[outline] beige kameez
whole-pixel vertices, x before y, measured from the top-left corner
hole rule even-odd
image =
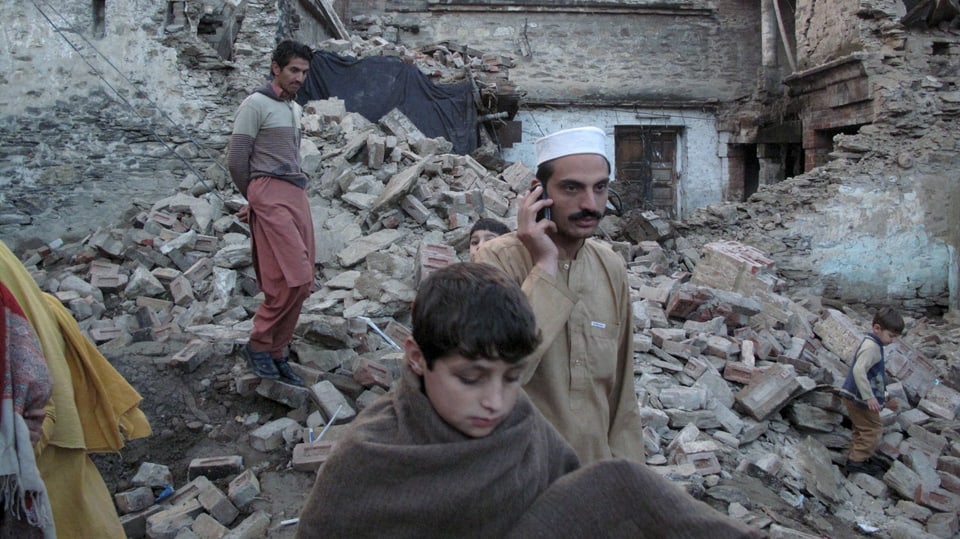
[[[613,457],[625,458],[644,463],[641,420],[634,388],[632,318],[626,271],[621,257],[599,242],[588,239],[573,260],[560,260],[558,277],[554,278],[535,267],[527,250],[517,238],[515,232],[485,243],[478,255],[478,261],[500,267],[519,283],[532,304],[543,341],[530,358],[531,370],[527,372],[526,392],[547,418],[571,444],[584,464]]]

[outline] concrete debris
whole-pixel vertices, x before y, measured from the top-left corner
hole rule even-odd
[[[234,358],[233,380],[223,386],[249,399],[266,398],[292,410],[288,418],[249,417],[249,445],[257,452],[289,454],[292,470],[313,474],[329,456],[343,427],[398,379],[402,355],[394,347],[408,335],[409,307],[419,279],[465,252],[468,228],[479,218],[493,216],[515,225],[515,199],[526,189],[532,172],[516,164],[495,173],[468,157],[444,153],[445,140],[426,145],[397,110],[377,126],[360,120],[334,100],[308,104],[305,125],[314,126],[303,144],[315,150],[309,196],[317,237],[318,290],[305,303],[293,348],[293,365],[308,383],[307,389],[261,380],[246,372],[238,352],[249,332],[258,297],[246,225],[236,216],[243,203],[223,175],[212,192],[186,182],[177,194],[130,213],[130,221],[116,228],[99,229],[78,243],[54,243],[21,254],[38,283],[66,304],[84,330],[105,350],[164,343],[171,352],[157,362],[189,373],[218,355]],[[825,307],[819,297],[787,297],[775,263],[759,248],[735,241],[710,242],[697,251],[653,213],[633,219],[605,216],[604,227],[620,228],[628,239],[613,242],[628,266],[634,316],[636,388],[643,418],[648,464],[708,502],[776,537],[809,537],[829,526],[802,515],[829,513],[862,530],[896,520],[900,528],[943,538],[957,532],[960,507],[960,445],[958,375],[943,359],[956,357],[960,334],[926,320],[909,319],[907,336],[886,350],[890,389],[901,401],[898,412],[884,412],[885,436],[880,451],[888,466],[882,477],[841,474],[850,435],[835,388],[841,384],[851,355],[866,330],[868,318],[849,309]],[[190,482],[159,503],[155,500],[172,481],[162,466],[144,464],[131,489],[115,494],[128,537],[173,538],[189,527],[196,536],[260,537],[271,520],[262,510],[246,514],[260,490],[257,473],[237,455],[196,458],[189,467]]]

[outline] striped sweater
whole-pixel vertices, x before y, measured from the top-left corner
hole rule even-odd
[[[237,111],[228,154],[228,167],[232,180],[242,194],[246,197],[247,186],[252,179],[263,176],[269,176],[289,182],[304,189],[309,178],[300,168],[301,106],[292,100],[280,100],[268,82],[245,99]]]

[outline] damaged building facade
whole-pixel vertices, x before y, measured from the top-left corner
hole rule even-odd
[[[483,45],[486,50],[511,55],[517,64],[509,76],[525,94],[514,137],[504,139],[504,157],[531,163],[534,138],[560,128],[593,123],[607,130],[617,185],[628,208],[655,209],[681,220],[712,204],[747,200],[759,189],[818,169],[834,186],[814,208],[783,208],[794,214],[781,224],[800,249],[784,257],[785,266],[798,267],[822,277],[821,294],[878,303],[892,300],[935,311],[958,306],[958,253],[960,214],[955,209],[960,191],[955,143],[960,45],[948,2],[769,0],[758,2],[680,0],[676,1],[589,2],[547,1],[525,2],[425,1],[344,3],[343,18],[358,21],[372,13],[381,14],[384,36],[411,45],[441,41]]]
[[[204,173],[176,158],[204,159],[192,136],[215,154],[224,147],[234,106],[256,79],[230,71],[234,56],[266,56],[278,34],[314,43],[353,32],[411,48],[444,42],[483,50],[509,71],[510,88],[520,105],[517,114],[487,123],[506,160],[533,164],[533,140],[557,129],[591,123],[607,131],[617,188],[626,210],[655,210],[676,220],[690,220],[711,208],[739,222],[762,189],[782,184],[782,220],[765,234],[778,265],[818,276],[821,294],[871,303],[898,302],[917,310],[940,311],[960,306],[957,247],[960,243],[960,168],[956,148],[960,44],[949,13],[918,9],[942,3],[889,0],[818,0],[745,2],[738,0],[527,1],[461,0],[218,2],[67,2],[57,11],[42,3],[2,8],[11,29],[0,38],[6,51],[0,110],[6,173],[0,184],[53,195],[32,203],[34,207],[56,199],[60,208],[102,206],[94,188],[131,197],[167,194],[186,175]],[[231,46],[248,29],[243,20],[252,11],[274,13],[279,27],[258,37],[259,48]],[[6,198],[2,225],[21,225],[32,205]],[[791,204],[790,189],[804,190],[811,182],[826,188],[815,204]],[[122,181],[109,176],[117,154],[131,164]],[[91,60],[97,51],[107,51],[116,73]],[[183,132],[158,121],[148,130],[141,123],[167,114]],[[122,99],[132,100],[136,114],[128,113]],[[739,205],[732,213],[717,207]]]
[[[421,43],[450,41],[510,56],[516,65],[510,71],[510,79],[523,93],[523,106],[516,120],[499,131],[506,159],[533,163],[533,140],[557,129],[585,124],[603,127],[609,135],[609,154],[615,156],[615,176],[627,206],[659,210],[678,219],[713,202],[743,197],[745,186],[741,177],[730,173],[732,156],[726,149],[732,132],[722,125],[724,113],[732,103],[756,93],[757,71],[762,59],[759,8],[749,3],[731,1],[603,2],[491,2],[450,1],[373,5],[366,2],[351,2],[345,19],[379,11],[397,27],[396,40],[415,46]]]

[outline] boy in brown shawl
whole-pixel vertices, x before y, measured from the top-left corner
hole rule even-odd
[[[583,513],[582,532],[593,533],[599,525],[607,537],[763,537],[758,533],[713,510],[639,464],[621,460],[606,461],[577,470],[579,463],[574,451],[527,398],[520,386],[526,358],[540,341],[530,304],[518,285],[499,269],[483,264],[463,263],[436,270],[422,283],[412,309],[412,336],[404,342],[405,362],[400,384],[359,415],[320,471],[301,515],[296,537],[491,537],[566,536],[563,529],[548,529],[556,514]],[[664,512],[658,515],[644,514],[650,506]],[[580,498],[579,488],[589,497]]]

